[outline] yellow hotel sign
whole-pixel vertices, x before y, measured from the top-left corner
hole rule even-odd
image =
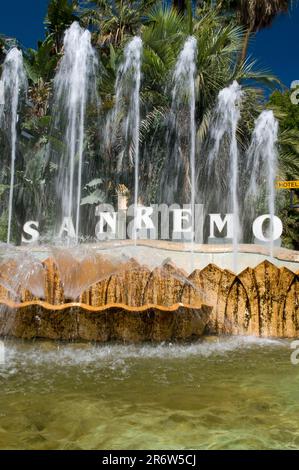
[[[299,189],[299,180],[295,181],[278,181],[276,184],[276,188],[279,189]]]

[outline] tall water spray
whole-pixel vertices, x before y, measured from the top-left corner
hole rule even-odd
[[[126,45],[124,52],[124,59],[118,69],[115,87],[115,103],[114,108],[109,118],[107,126],[106,135],[109,139],[114,140],[117,127],[117,122],[120,116],[124,111],[123,134],[125,141],[125,145],[131,142],[130,149],[130,159],[132,164],[134,164],[134,202],[135,212],[138,205],[139,193],[139,150],[140,122],[140,97],[141,75],[142,45],[142,41],[140,37],[136,36]],[[138,236],[135,229],[133,234],[135,241]],[[117,165],[121,168],[122,161]]]
[[[17,142],[17,133],[18,111],[19,103],[21,94],[25,94],[27,90],[27,80],[24,68],[22,52],[16,48],[12,48],[8,53],[5,59],[3,66],[2,80],[4,96],[4,104],[0,105],[0,125],[7,131],[10,140],[11,154],[10,181],[9,201],[8,210],[8,218],[7,243],[10,243],[11,237],[11,229],[14,191],[15,166]]]
[[[267,193],[267,203],[270,219],[270,225],[269,229],[270,235],[270,254],[273,258],[273,249],[274,245],[273,236],[273,230],[275,211],[275,181],[277,170],[277,164],[278,154],[277,150],[278,130],[278,122],[275,118],[272,110],[267,110],[262,112],[256,121],[251,143],[247,153],[247,167],[250,172],[250,181],[247,193],[248,200],[258,199],[261,192],[261,187],[264,186],[264,181],[266,181]]]
[[[234,269],[237,270],[237,259],[238,243],[241,230],[240,223],[238,195],[239,175],[239,169],[237,137],[237,128],[240,117],[240,105],[242,97],[242,89],[235,80],[230,86],[220,91],[218,98],[216,112],[216,119],[215,124],[212,128],[211,135],[214,142],[211,150],[208,156],[208,172],[210,177],[216,159],[221,158],[225,158],[225,156],[220,156],[220,147],[225,136],[229,139],[229,150],[228,154],[229,160],[229,164],[223,167],[228,170],[227,174],[221,176],[226,178],[227,183],[230,187],[229,196],[230,197],[231,209],[233,213],[233,231]],[[215,189],[211,185],[210,192]],[[227,196],[225,194],[221,194],[222,198]]]
[[[59,163],[59,171],[57,185],[58,196],[61,202],[63,217],[75,218],[75,232],[77,242],[80,230],[80,211],[82,176],[82,171],[84,148],[84,131],[86,115],[86,108],[88,103],[97,103],[96,77],[98,61],[96,53],[91,44],[91,35],[89,31],[81,28],[75,21],[65,33],[64,40],[64,53],[54,80],[54,108],[55,114],[54,125],[56,129],[62,129],[64,133],[64,141],[65,149]]]
[[[191,36],[186,41],[182,50],[179,55],[175,68],[173,76],[172,107],[172,112],[175,117],[180,111],[181,105],[187,102],[188,104],[188,109],[190,129],[189,144],[190,190],[191,219],[192,225],[192,244],[194,240],[194,213],[196,193],[195,161],[196,141],[195,104],[195,89],[196,67],[197,42],[195,38]]]

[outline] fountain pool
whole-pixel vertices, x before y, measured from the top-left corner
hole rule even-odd
[[[265,340],[249,338],[220,338],[210,337],[201,342],[181,345],[165,344],[157,346],[130,346],[121,344],[98,346],[88,343],[69,343],[5,341],[6,363],[0,366],[1,387],[0,396],[0,448],[5,449],[216,449],[297,449],[299,445],[298,412],[299,369],[290,362],[290,341]]]
[[[216,51],[209,55],[196,28],[190,38],[183,29],[169,44],[161,22],[151,21],[129,38],[124,30],[125,46],[118,49],[117,41],[99,45],[93,33],[77,22],[67,27],[53,76],[49,77],[48,97],[43,112],[43,137],[33,145],[26,114],[35,107],[31,91],[39,86],[30,79],[26,101],[28,57],[16,48],[7,53],[1,77],[4,87],[5,106],[0,108],[3,182],[10,190],[0,218],[7,233],[7,243],[0,246],[0,449],[297,449],[299,445],[298,414],[299,366],[294,365],[292,339],[299,336],[299,253],[276,246],[279,236],[269,233],[275,226],[277,205],[275,183],[279,166],[278,154],[279,128],[273,112],[252,110],[245,128],[243,115],[249,96],[244,78],[230,74],[236,55],[229,35],[207,47]],[[152,204],[162,206],[160,221],[154,228],[137,227],[131,217]],[[257,215],[270,219],[267,235],[255,238],[270,243],[255,246],[250,226]],[[22,151],[30,145],[35,165],[41,159],[40,179],[31,183],[31,165],[21,172],[28,156]],[[168,214],[165,203],[180,212],[187,205],[191,217],[179,226]],[[115,231],[119,240],[107,236],[110,203],[118,203]],[[152,41],[149,28],[157,27],[164,39]],[[24,229],[23,243],[31,246],[14,246],[22,239],[16,229]],[[208,215],[216,227],[208,233]],[[164,45],[167,50],[167,64],[162,60]],[[211,64],[219,63],[208,78]],[[125,239],[131,225],[133,237]],[[230,61],[223,60],[232,48]],[[107,220],[102,223],[102,206]],[[143,233],[152,230],[148,238]]]

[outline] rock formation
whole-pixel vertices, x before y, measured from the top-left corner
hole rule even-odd
[[[278,268],[266,260],[254,269],[248,268],[238,275],[211,264],[188,275],[170,262],[152,270],[139,264],[134,260],[118,265],[106,263],[104,268],[97,268],[88,264],[75,266],[76,272],[80,271],[81,285],[73,272],[66,273],[66,269],[75,269],[49,259],[42,263],[43,296],[35,296],[40,290],[40,273],[31,277],[24,287],[12,282],[16,266],[9,263],[0,265],[0,334],[26,338],[42,337],[56,339],[84,339],[104,342],[110,340],[139,342],[143,341],[187,340],[207,334],[251,335],[269,337],[296,337],[299,332],[299,276],[285,268]],[[81,293],[76,298],[70,298],[72,292]],[[76,288],[72,288],[73,278],[77,283]],[[102,263],[99,256],[96,263]]]

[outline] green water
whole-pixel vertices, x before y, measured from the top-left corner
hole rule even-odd
[[[299,366],[292,365],[290,361],[291,350],[289,341],[275,341],[246,338],[209,339],[190,345],[133,346],[121,345],[99,346],[88,344],[67,344],[44,342],[29,342],[5,341],[5,363],[0,366],[0,449],[225,449],[299,449]]]

